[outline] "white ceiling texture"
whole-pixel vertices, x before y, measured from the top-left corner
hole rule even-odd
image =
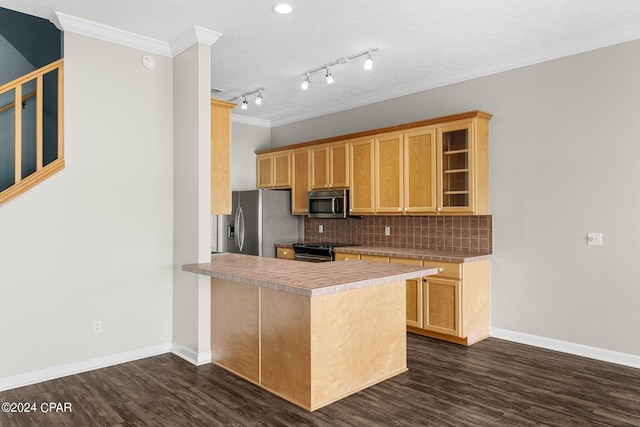
[[[289,15],[278,15],[271,10],[278,0],[0,0],[0,6],[51,20],[55,11],[93,22],[169,43],[194,25],[223,34],[212,46],[212,88],[223,90],[214,97],[225,100],[264,86],[262,105],[254,105],[255,94],[248,97],[248,110],[234,108],[233,115],[238,119],[268,126],[275,126],[415,92],[635,39],[640,38],[640,0],[418,0],[283,0],[294,7]],[[366,55],[330,68],[336,83],[327,85],[324,69],[311,75],[311,84],[305,92],[300,87],[306,71],[375,47],[373,70],[365,71],[363,65]]]

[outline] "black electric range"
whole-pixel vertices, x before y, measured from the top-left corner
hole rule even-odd
[[[301,242],[293,244],[293,247],[295,255],[295,259],[300,261],[315,262],[326,262],[333,261],[335,257],[334,249],[341,246],[356,246],[356,244],[346,243],[330,243],[326,242],[316,243],[310,243]]]

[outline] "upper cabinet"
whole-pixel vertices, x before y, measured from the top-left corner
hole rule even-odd
[[[291,188],[291,168],[290,164],[291,154],[291,150],[286,150],[257,155],[257,188]]]
[[[232,103],[216,100],[211,100],[211,214],[231,214],[230,165],[230,112],[236,105]]]
[[[488,119],[477,118],[472,120],[458,122],[438,128],[438,156],[439,160],[438,175],[438,212],[445,214],[463,213],[468,214],[488,214],[489,185],[488,178],[489,174],[488,165]]]
[[[374,172],[375,168],[374,153],[374,139],[367,138],[350,142],[350,181],[349,204],[349,213],[353,215],[361,215],[374,213],[375,204],[374,181]]]
[[[310,172],[312,189],[348,188],[349,184],[349,148],[347,142],[343,142],[335,144],[323,145],[311,148],[311,168]]]
[[[375,171],[376,213],[393,214],[427,214],[436,212],[436,170],[437,166],[436,141],[436,130],[432,128],[419,128],[409,132],[385,134],[375,137]]]
[[[292,181],[291,190],[291,202],[292,214],[308,214],[308,193],[310,190],[310,184],[311,150],[307,148],[293,150],[291,154]]]
[[[355,215],[433,215],[442,214],[489,215],[489,142],[488,127],[492,115],[479,111],[454,115],[317,141],[297,144],[258,155],[258,188],[292,188],[293,213],[306,213],[303,201],[304,193],[312,189],[350,188],[350,214]],[[303,171],[307,156],[309,165],[306,177]],[[280,168],[276,165],[278,156],[282,156]],[[303,150],[296,156],[291,156],[292,151]],[[294,178],[290,173],[290,169],[295,169]]]

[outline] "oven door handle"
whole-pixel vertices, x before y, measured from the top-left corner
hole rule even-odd
[[[332,261],[331,257],[326,257],[309,255],[301,254],[295,254],[294,256],[296,260],[301,261],[319,262]]]

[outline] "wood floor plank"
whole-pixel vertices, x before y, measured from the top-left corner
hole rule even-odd
[[[73,413],[0,413],[0,427],[46,426],[200,426],[312,426],[316,427],[391,426],[640,426],[640,370],[490,338],[471,347],[466,347],[408,333],[408,363],[409,371],[313,412],[303,410],[212,364],[196,367],[174,355],[167,354],[20,388],[0,393],[0,402],[71,403]]]

